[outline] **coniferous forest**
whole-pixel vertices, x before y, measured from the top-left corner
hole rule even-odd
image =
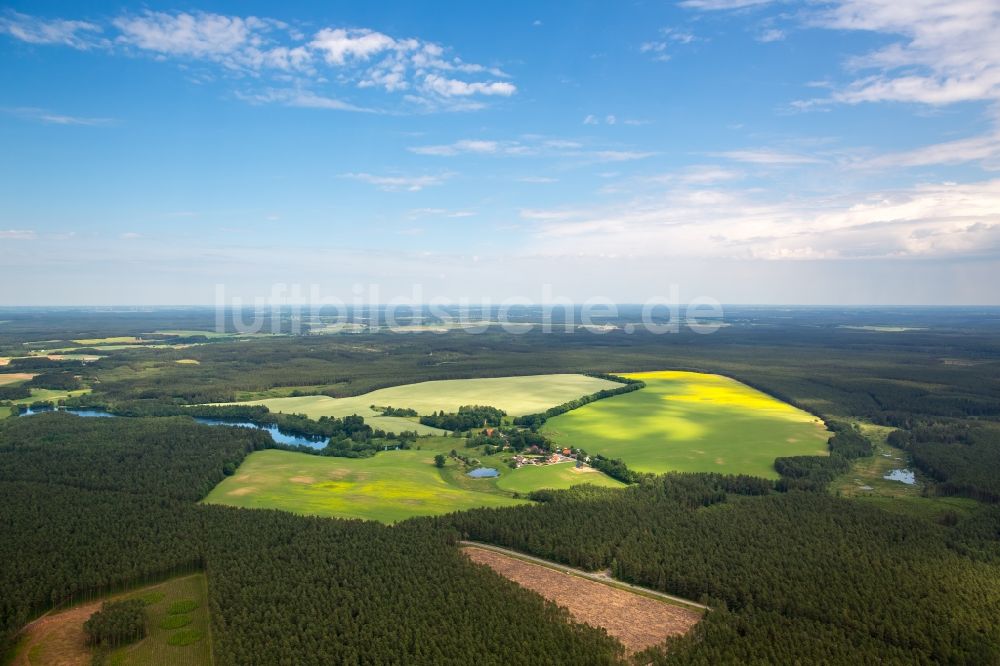
[[[445,336],[420,340],[370,336],[365,342],[387,350],[376,363],[335,338],[309,339],[311,362],[299,366],[294,349],[306,342],[289,336],[235,343],[214,342],[176,352],[201,360],[196,369],[163,361],[168,351],[125,350],[72,369],[90,393],[65,402],[106,406],[132,417],[91,419],[58,412],[0,419],[0,635],[7,652],[24,625],[48,610],[196,570],[207,574],[214,652],[218,664],[443,663],[617,663],[626,658],[620,646],[601,631],[568,621],[566,612],[466,559],[455,545],[460,540],[483,541],[588,570],[608,570],[619,579],[705,603],[712,608],[690,634],[632,658],[643,664],[791,663],[918,663],[987,664],[1000,662],[1000,511],[997,505],[996,369],[1000,350],[982,329],[871,339],[854,332],[815,332],[815,327],[723,332],[719,338],[600,338],[531,338]],[[264,431],[200,425],[181,411],[209,394],[226,397],[276,381],[278,368],[286,367],[285,382],[313,381],[340,396],[390,383],[449,377],[655,368],[666,366],[725,373],[823,417],[833,431],[827,455],[776,459],[777,480],[718,474],[637,474],[620,461],[594,459],[632,484],[623,490],[588,487],[531,493],[531,505],[411,519],[395,526],[199,504],[200,500],[253,452],[277,446]],[[924,479],[924,497],[889,504],[837,496],[837,482],[873,456],[873,441],[856,422],[880,425],[888,443],[907,454]],[[300,420],[303,428],[328,428],[337,439],[352,422]],[[421,363],[430,352],[455,360],[439,371]],[[975,358],[975,363],[946,365],[928,358]],[[254,372],[231,375],[230,364],[253,365]],[[951,498],[965,502],[945,511],[935,500]],[[494,416],[475,412],[476,425]]]

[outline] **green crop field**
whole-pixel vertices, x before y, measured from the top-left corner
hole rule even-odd
[[[614,388],[620,385],[601,379],[575,374],[555,374],[530,376],[431,381],[391,387],[348,398],[333,398],[323,395],[270,398],[248,401],[248,404],[260,404],[275,412],[302,414],[315,419],[321,416],[342,417],[356,414],[362,416],[370,426],[392,432],[415,431],[420,435],[442,435],[444,431],[419,424],[417,420],[384,416],[372,409],[371,405],[413,408],[422,415],[442,410],[453,413],[462,405],[478,404],[498,407],[513,416],[539,412],[572,399],[607,388]]]
[[[497,492],[489,480],[483,480],[482,491],[470,489],[479,481],[471,479],[459,486],[448,478],[457,470],[436,468],[433,461],[435,454],[449,451],[453,444],[450,439],[420,440],[422,450],[384,451],[371,458],[355,459],[326,457],[276,450],[253,452],[233,475],[214,488],[204,502],[242,507],[282,509],[296,513],[336,517],[369,519],[390,523],[421,515],[436,515],[477,507],[509,506],[525,502]],[[441,447],[428,446],[428,441],[442,441]]]
[[[510,470],[505,467],[500,467],[501,475],[496,481],[497,488],[513,492],[526,493],[543,488],[552,489],[565,489],[575,485],[589,484],[607,487],[625,487],[622,483],[598,471],[588,467],[581,471],[576,469],[574,463],[561,463],[541,466],[528,465],[515,470]]]
[[[824,455],[828,453],[826,442],[830,435],[821,421],[812,415],[729,378],[710,374],[672,371],[632,373],[625,376],[644,380],[647,388],[592,403],[548,420],[543,428],[545,434],[561,445],[583,448],[589,452],[622,459],[634,471],[660,473],[671,471],[741,473],[777,478],[772,462],[779,456]]]
[[[30,397],[11,401],[15,405],[29,405],[35,402],[43,401],[59,403],[58,402],[67,398],[89,393],[92,390],[88,388],[75,390],[42,389],[36,388],[30,388]]]
[[[72,341],[82,346],[105,345],[139,344],[143,341],[139,338],[134,336],[111,336],[113,337],[78,339]]]
[[[323,416],[341,417],[354,414],[363,416],[369,425],[389,431],[418,430],[419,434],[442,434],[440,430],[427,428],[412,421],[395,417],[383,417],[371,410],[371,405],[413,409],[423,415],[438,411],[455,412],[462,405],[489,405],[502,409],[512,416],[541,412],[551,407],[606,388],[614,388],[621,385],[606,380],[575,374],[552,374],[546,375],[430,381],[391,387],[348,398],[333,398],[326,396],[312,396],[277,398],[250,401],[249,404],[261,404],[276,412],[304,414],[314,419]]]

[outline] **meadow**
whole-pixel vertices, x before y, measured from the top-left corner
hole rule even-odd
[[[615,382],[579,374],[547,374],[538,375],[442,380],[407,384],[380,389],[357,396],[345,398],[330,398],[326,396],[311,396],[312,401],[296,398],[286,398],[258,401],[275,411],[310,410],[300,412],[314,418],[324,415],[332,416],[357,413],[371,405],[413,409],[422,415],[438,411],[455,412],[463,405],[487,405],[499,408],[513,416],[542,412],[551,407],[600,390],[621,386]]]
[[[483,492],[457,486],[447,479],[447,471],[434,467],[434,456],[447,449],[424,446],[420,449],[381,452],[372,458],[356,459],[324,457],[277,450],[258,451],[249,455],[233,476],[228,477],[212,490],[204,501],[208,503],[243,507],[280,509],[300,514],[373,520],[390,523],[417,516],[442,514],[477,507],[500,507],[526,503],[507,495],[491,491],[490,480],[468,480],[482,485]]]
[[[102,663],[124,666],[140,665],[207,666],[213,663],[207,593],[207,582],[204,574],[193,574],[111,597],[107,597],[44,616],[27,627],[15,653],[12,666],[43,666],[51,664],[90,664],[94,650],[86,645],[82,625],[100,606],[103,601],[138,598],[146,604],[147,634],[141,641],[110,651]]]
[[[392,432],[414,431],[420,436],[445,435],[446,431],[421,424],[416,418],[393,417],[385,416],[370,407],[372,403],[366,400],[366,395],[353,398],[334,399],[324,395],[305,396],[273,398],[248,401],[244,404],[265,405],[270,411],[291,414],[302,414],[314,419],[325,416],[342,418],[346,416],[357,415],[362,416],[367,424],[374,428]]]
[[[30,397],[10,401],[14,405],[29,405],[35,402],[52,402],[57,403],[68,398],[87,394],[92,390],[88,388],[72,390],[48,389],[30,388]]]
[[[383,416],[371,406],[383,407],[410,408],[425,416],[437,411],[456,412],[462,405],[487,405],[499,408],[513,416],[542,412],[551,407],[606,388],[615,388],[621,385],[602,379],[576,374],[551,374],[543,375],[430,381],[389,387],[352,397],[337,398],[321,395],[270,398],[248,401],[248,404],[260,404],[275,412],[302,414],[314,419],[324,416],[341,417],[357,414],[364,417],[366,422],[373,427],[393,432],[412,430],[421,435],[444,435],[444,431],[419,424],[415,419]]]
[[[588,452],[621,459],[634,471],[656,473],[673,471],[738,473],[777,478],[773,463],[776,456],[827,455],[826,441],[831,434],[819,418],[734,380],[720,375],[677,371],[630,373],[623,376],[644,380],[647,388],[592,403],[548,420],[541,431],[560,445],[583,448]]]
[[[624,488],[624,484],[590,467],[578,471],[573,463],[560,463],[540,466],[527,465],[515,470],[509,470],[505,467],[501,468],[502,475],[496,479],[496,486],[503,490],[525,494],[540,489],[567,489],[574,485],[589,484],[605,487]]]
[[[389,524],[417,516],[436,515],[472,508],[509,506],[526,503],[513,494],[526,494],[539,489],[564,489],[581,483],[621,489],[623,484],[596,470],[576,471],[571,463],[541,466],[525,466],[513,471],[502,461],[509,453],[478,457],[482,465],[499,469],[500,477],[473,479],[466,474],[472,467],[447,456],[453,448],[464,454],[479,455],[463,446],[464,439],[427,437],[417,440],[418,449],[383,451],[370,458],[327,457],[277,450],[260,451],[250,454],[233,475],[223,480],[205,499],[205,503],[254,508],[274,508],[301,514],[375,520]],[[439,453],[448,457],[444,468],[436,468],[434,458]]]

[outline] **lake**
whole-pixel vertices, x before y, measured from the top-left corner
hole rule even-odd
[[[195,417],[195,421],[204,425],[238,427],[256,429],[268,432],[276,443],[287,445],[299,445],[321,450],[326,446],[327,438],[321,437],[308,437],[290,434],[283,431],[274,425],[264,426],[247,421],[230,421],[218,419]],[[116,415],[101,410],[60,408],[56,409],[50,408],[33,409],[29,408],[20,415],[24,416],[51,411],[63,411],[82,417],[116,417]]]
[[[906,469],[896,469],[883,476],[883,479],[897,481],[909,485],[915,485],[916,483],[915,473],[913,471]]]
[[[468,476],[474,478],[493,478],[499,476],[499,472],[494,468],[477,468],[467,473]]]

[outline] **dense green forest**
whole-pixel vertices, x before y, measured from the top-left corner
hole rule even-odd
[[[1000,663],[1000,463],[1000,329],[992,315],[973,310],[855,311],[745,311],[727,315],[732,325],[711,336],[541,333],[420,336],[382,334],[193,339],[186,349],[110,349],[90,363],[13,357],[7,371],[38,373],[49,386],[86,386],[92,393],[70,400],[148,419],[88,419],[56,413],[0,420],[0,558],[0,635],[7,644],[20,626],[51,606],[198,568],[207,571],[218,664],[289,663],[612,663],[620,657],[616,645],[598,631],[567,623],[559,610],[461,557],[452,542],[466,536],[589,569],[608,569],[625,580],[708,602],[714,609],[691,634],[636,659],[638,663],[675,664],[760,663]],[[620,462],[596,457],[593,465],[634,485],[622,491],[582,488],[532,493],[535,505],[410,520],[395,527],[199,505],[198,500],[252,451],[274,445],[264,432],[197,426],[191,404],[263,397],[274,391],[345,396],[409,381],[554,372],[626,372],[667,368],[723,373],[823,417],[834,431],[828,457],[778,458],[779,481],[714,475],[637,475]],[[969,497],[982,503],[960,513],[918,510],[924,498],[910,500],[913,511],[885,511],[878,503],[834,497],[827,487],[873,454],[872,444],[853,423],[887,425],[888,443],[903,450],[922,474],[924,495]],[[0,333],[0,356],[25,356],[31,340],[83,339],[164,329],[210,327],[211,311],[198,313],[12,314]],[[352,456],[383,435],[346,420],[299,421],[258,410],[252,418],[334,439]],[[913,330],[882,332],[840,328],[846,318],[858,326],[892,324]],[[535,432],[504,431],[523,448],[534,443]],[[496,446],[488,437],[472,436],[465,445]],[[22,398],[28,382],[0,389]]]
[[[0,500],[5,508],[0,514],[0,557],[6,563],[0,572],[0,655],[18,628],[47,608],[200,567],[208,573],[215,651],[219,664],[441,663],[532,664],[610,664],[620,656],[620,646],[600,631],[566,621],[566,612],[464,558],[452,544],[452,533],[425,525],[390,528],[377,523],[300,517],[277,511],[256,511],[196,505],[193,490],[209,479],[220,480],[225,462],[237,460],[257,443],[258,433],[163,419],[86,419],[65,414],[46,414],[0,423]],[[181,449],[161,434],[167,430],[181,431]],[[533,647],[527,652],[514,634]]]
[[[1000,548],[982,551],[981,534],[961,535],[922,520],[889,514],[869,505],[815,493],[759,494],[767,488],[724,476],[675,474],[647,480],[624,491],[597,490],[552,492],[542,506],[474,510],[433,521],[440,526],[455,526],[464,538],[497,544],[590,570],[610,569],[617,578],[729,609],[725,622],[718,618],[684,642],[693,644],[666,662],[689,663],[679,654],[689,654],[693,663],[713,663],[727,653],[727,635],[735,631],[742,635],[740,649],[746,657],[765,661],[776,647],[771,641],[777,625],[786,635],[776,663],[805,663],[817,656],[813,628],[850,642],[856,663],[890,660],[909,662],[982,664],[1000,661],[1000,628],[994,620],[1000,612]],[[965,556],[972,543],[980,544],[977,558]],[[833,654],[844,647],[833,645],[819,647]],[[760,617],[781,617],[777,624],[762,621]],[[757,630],[743,634],[741,627]]]
[[[446,413],[442,411],[419,418],[421,424],[446,430],[455,431],[469,431],[473,429],[491,426],[495,427],[500,425],[506,413],[502,410],[490,406],[472,405],[464,405],[459,407],[458,412],[452,413]]]

